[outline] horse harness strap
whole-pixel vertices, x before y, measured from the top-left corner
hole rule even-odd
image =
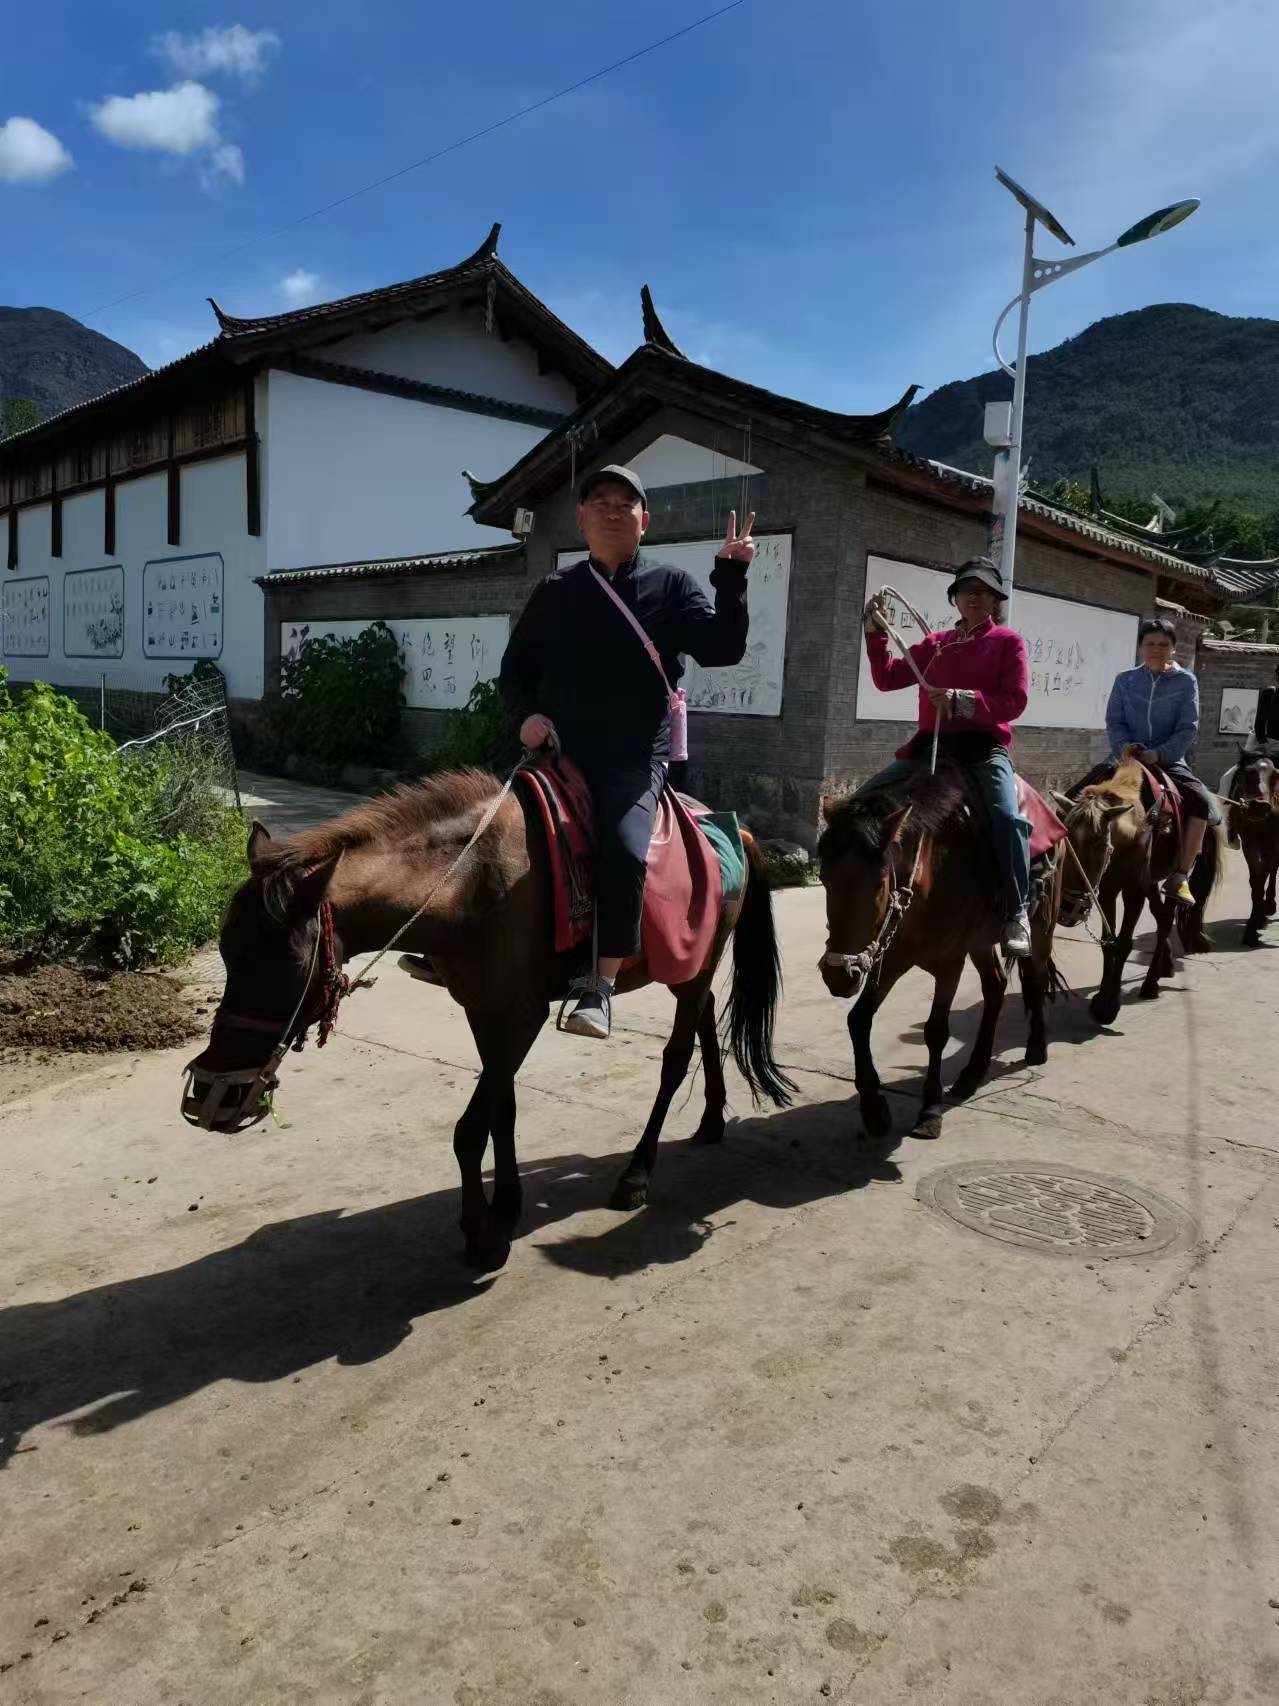
[[[890,860],[889,871],[890,892],[884,916],[874,937],[867,948],[856,954],[841,953],[827,945],[822,964],[843,971],[849,976],[859,980],[878,970],[913,900],[926,837],[921,832],[909,880],[903,886],[897,880],[895,867]],[[914,807],[910,805],[907,809],[907,817]]]

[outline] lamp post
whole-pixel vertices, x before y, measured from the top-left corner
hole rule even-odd
[[[992,342],[996,361],[1014,381],[1013,401],[986,405],[984,437],[997,451],[994,473],[990,555],[999,567],[1010,598],[1013,589],[1026,375],[1026,358],[1030,299],[1034,293],[1106,255],[1162,233],[1181,223],[1201,205],[1197,199],[1180,200],[1151,214],[1129,227],[1108,247],[1062,260],[1042,260],[1034,256],[1035,227],[1041,225],[1060,242],[1073,247],[1074,240],[1051,212],[998,167],[996,176],[1025,210],[1025,234],[1021,291],[1005,306],[995,325]],[[1010,366],[1001,353],[999,338],[1005,319],[1020,304],[1016,366]]]

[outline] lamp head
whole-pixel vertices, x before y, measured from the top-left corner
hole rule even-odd
[[[1117,239],[1115,247],[1122,248],[1164,233],[1183,222],[1200,206],[1199,198],[1190,198],[1173,203],[1148,215],[1131,226]]]

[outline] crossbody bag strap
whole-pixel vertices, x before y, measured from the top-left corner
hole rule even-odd
[[[637,618],[615,591],[608,581],[592,564],[588,563],[591,573],[601,588],[612,601],[639,638],[664,683],[669,698],[673,698],[673,692],[656,646],[647,632]]]

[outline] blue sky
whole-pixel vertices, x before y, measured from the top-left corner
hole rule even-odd
[[[711,11],[716,0],[651,0],[645,8],[603,0],[486,0],[482,5],[231,0],[228,11],[178,0],[79,0],[72,6],[19,7],[7,21],[0,87],[0,303],[60,307],[160,364],[213,335],[207,294],[235,313],[266,312],[413,276],[462,258],[500,218],[504,260],[527,284],[613,360],[639,341],[639,284],[648,281],[671,332],[695,358],[775,389],[846,411],[881,408],[913,380],[929,387],[988,368],[990,325],[1019,282],[1019,213],[992,176],[995,162],[1032,187],[1086,248],[1097,247],[1151,207],[1191,194],[1205,205],[1182,229],[1102,263],[1036,298],[1031,348],[1047,348],[1106,314],[1163,301],[1191,301],[1231,314],[1276,315],[1279,13],[1275,0],[988,0],[869,5],[856,0],[748,0],[709,25],[541,112],[328,214],[281,232],[274,229]]]

